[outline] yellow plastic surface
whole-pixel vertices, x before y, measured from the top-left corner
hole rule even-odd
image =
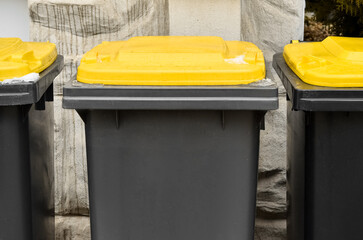
[[[0,81],[7,79],[13,79],[11,78],[21,77],[30,73],[38,73],[42,71],[48,67],[54,62],[57,57],[57,53],[56,46],[51,43],[46,43],[24,42],[18,38],[0,38]]]
[[[314,85],[330,87],[363,87],[363,38],[333,37],[327,37],[323,42],[301,43],[295,43],[285,46],[284,55],[285,60],[291,69],[305,82]]]
[[[247,84],[265,78],[265,66],[263,54],[254,44],[246,42],[232,41],[225,41],[221,38],[217,37],[136,37],[126,41],[108,42],[104,42],[85,54],[78,69],[78,81],[86,83],[97,84],[124,85],[230,85]]]

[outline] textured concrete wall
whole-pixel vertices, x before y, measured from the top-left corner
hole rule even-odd
[[[240,32],[241,30],[241,0],[169,0],[170,18],[170,34],[179,36],[190,35],[218,36],[222,37],[226,40],[240,40],[241,36]]]
[[[282,51],[283,46],[292,39],[302,39],[304,0],[264,0],[260,1],[242,0],[108,0],[28,0],[31,20],[31,41],[50,41],[56,43],[60,54],[65,55],[65,68],[55,82],[55,166],[56,178],[55,182],[57,223],[57,239],[89,239],[89,221],[87,217],[76,217],[80,215],[88,216],[88,200],[87,173],[84,128],[82,121],[74,111],[61,109],[62,89],[64,83],[75,77],[77,66],[83,53],[105,40],[125,40],[133,36],[146,35],[218,35],[227,39],[252,41],[264,50],[270,72],[272,53]],[[261,145],[256,228],[256,239],[285,239],[286,219],[285,167],[286,151],[285,147],[286,135],[285,109],[286,105],[284,91],[280,85],[280,110],[269,112],[266,117],[266,131],[261,132]]]
[[[303,37],[305,0],[262,0],[256,1],[246,0],[242,0],[241,13],[242,18],[241,27],[242,31],[241,32],[242,40],[250,41],[258,45],[263,50],[266,57],[269,61],[275,52],[281,52],[284,46],[289,43],[293,39],[302,39]]]
[[[272,57],[274,53],[283,51],[283,47],[294,39],[303,40],[305,0],[262,0],[258,1],[242,0],[241,11],[241,40],[253,42],[263,50],[266,60],[267,68],[273,78],[279,87],[279,99],[280,109],[266,113],[266,130],[261,132],[260,160],[259,169],[259,176],[257,200],[256,239],[286,239],[286,233],[286,145],[286,93],[278,77],[272,67]]]
[[[272,67],[272,57],[274,53],[283,51],[283,47],[294,39],[302,40],[304,32],[304,21],[305,1],[301,0],[264,0],[258,1],[242,0],[241,40],[253,42],[263,50],[266,60],[267,68],[273,78],[279,87],[279,99],[280,109],[266,113],[266,130],[261,132],[260,162],[257,201],[256,239],[286,239],[286,233],[286,158],[286,93],[278,77]]]

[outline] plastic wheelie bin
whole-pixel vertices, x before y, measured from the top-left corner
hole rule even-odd
[[[283,54],[275,54],[273,64],[287,91],[288,103],[287,107],[288,133],[287,149],[288,153],[287,193],[288,205],[288,240],[336,240],[346,239],[355,240],[362,239],[363,213],[360,206],[363,201],[362,176],[363,166],[363,73],[363,38],[329,37],[321,42],[296,42],[286,46]]]
[[[245,42],[226,42],[220,37],[136,37],[127,41],[105,42],[85,54],[78,69],[77,81],[71,81],[64,87],[63,108],[76,109],[85,123],[86,133],[92,239],[185,240],[228,240],[253,239],[260,127],[262,127],[265,111],[278,108],[277,88],[266,81],[251,83],[265,78],[265,68],[263,54],[255,45]]]
[[[52,122],[53,116],[46,111],[38,111],[46,108],[51,110],[53,105],[45,101],[52,101],[53,95],[53,80],[61,70],[63,63],[62,56],[57,56],[56,45],[49,43],[37,43],[23,42],[17,38],[0,38],[0,240],[47,240],[54,239],[55,234],[54,230],[53,149],[53,126]],[[18,78],[33,72],[36,76],[33,80],[28,77]],[[40,72],[39,76],[35,74]]]

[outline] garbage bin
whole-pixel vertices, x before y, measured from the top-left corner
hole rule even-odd
[[[277,88],[265,79],[265,68],[263,54],[254,44],[243,42],[227,42],[217,37],[138,37],[125,41],[103,43],[84,55],[78,70],[78,81],[71,81],[64,87],[63,108],[76,110],[84,121],[86,130],[91,227],[92,239],[130,239],[149,240],[172,239],[209,240],[226,239],[230,240],[253,239],[259,143],[259,134],[266,110],[278,108]]]
[[[336,240],[346,239],[355,240],[362,239],[363,213],[361,206],[363,199],[362,181],[363,160],[363,123],[363,39],[359,38],[329,37],[321,42],[294,43],[286,46],[283,54],[275,54],[273,64],[286,89],[288,98],[287,113],[288,128],[287,135],[287,159],[288,163],[287,178],[288,219],[287,224],[288,240],[319,240],[323,239]]]
[[[9,240],[45,240],[54,239],[54,197],[53,183],[54,179],[53,172],[53,137],[52,125],[46,123],[52,120],[52,116],[45,111],[38,111],[52,106],[45,102],[53,99],[53,80],[59,73],[63,64],[62,56],[57,56],[57,52],[54,44],[46,43],[28,43],[16,38],[0,38],[0,176],[0,239]],[[26,74],[40,72],[39,79],[37,75],[33,76]],[[18,78],[27,75],[27,77]],[[6,80],[10,78],[12,81]]]

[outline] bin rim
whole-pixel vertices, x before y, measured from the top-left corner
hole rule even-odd
[[[64,65],[64,59],[62,55],[58,55],[56,59],[50,66],[40,73],[40,77],[37,81],[29,83],[3,84],[0,85],[0,106],[10,106],[27,105],[37,103],[44,95],[48,88],[52,85],[55,78],[62,70]],[[53,89],[51,89],[51,95],[53,95]]]
[[[87,110],[260,110],[262,111],[278,109],[278,90],[275,83],[265,86],[260,86],[257,82],[246,85],[222,86],[131,86],[91,84],[81,83],[75,80],[71,80],[65,84],[63,91],[63,108],[68,109]]]

